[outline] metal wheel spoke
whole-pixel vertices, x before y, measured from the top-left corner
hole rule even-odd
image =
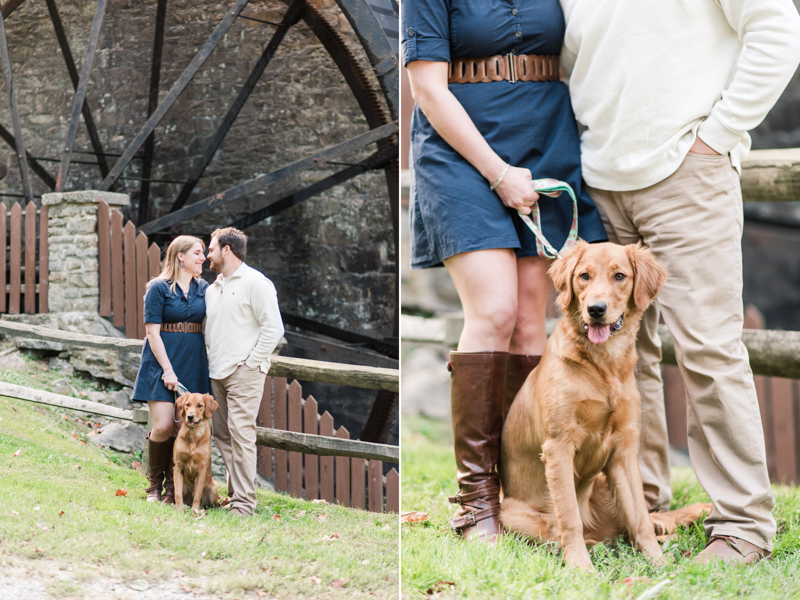
[[[4,20],[0,14],[0,56],[2,63],[11,112],[12,122],[16,144],[16,150],[20,168],[24,196],[28,202],[32,201],[33,197],[25,149],[21,131],[21,126],[16,96],[13,83],[13,78],[7,40],[5,29]]]
[[[73,87],[77,91],[79,83],[79,77],[73,56],[54,0],[46,0],[51,19]],[[82,113],[91,144],[97,157],[97,161],[102,177],[107,175],[109,168],[103,152],[102,146],[88,101],[84,98],[82,109]]]
[[[55,190],[55,180],[45,168],[30,153],[26,151],[26,155],[27,161],[31,168],[51,190]],[[0,125],[0,136],[13,150],[17,151],[16,139],[4,126]]]
[[[140,226],[138,230],[148,234],[164,229],[215,208],[222,206],[294,175],[372,144],[392,137],[398,132],[397,121],[387,124],[286,166],[219,193],[213,196],[197,202],[175,212]]]
[[[288,209],[297,204],[370,170],[381,168],[393,160],[398,156],[398,146],[390,146],[380,150],[361,163],[347,168],[317,182],[303,189],[290,194],[270,203],[266,206],[228,225],[243,230],[269,217]]]
[[[158,107],[158,95],[165,24],[167,0],[158,0],[156,19],[156,23],[151,70],[151,75],[148,114],[148,119]],[[154,131],[147,136],[144,146],[144,158],[142,166],[142,178],[140,190],[140,197],[138,211],[138,222],[143,224],[147,219],[147,211],[149,202],[150,182],[152,167],[152,160],[155,141]]]
[[[189,182],[182,189],[168,212],[172,213],[182,208],[224,139],[238,114],[257,83],[285,35],[292,26],[297,23],[303,11],[305,0],[294,0],[288,9],[279,27],[274,33],[243,87],[214,135],[207,146],[202,157],[189,177]]]
[[[238,15],[250,0],[237,0],[203,46],[198,52],[172,87],[163,101],[142,128],[98,188],[103,191],[107,191],[119,177],[135,154],[143,144],[148,135],[152,132],[191,80],[236,19]]]
[[[106,0],[98,0],[96,7],[85,57],[83,62],[80,79],[76,90],[70,122],[58,174],[56,178],[56,192],[63,191],[69,169],[71,155],[80,115],[83,107],[86,90],[99,35],[105,9]]]

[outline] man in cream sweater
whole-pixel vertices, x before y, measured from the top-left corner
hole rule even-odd
[[[743,317],[741,239],[743,219],[739,176],[742,162],[751,147],[747,131],[758,125],[779,97],[800,62],[800,18],[791,0],[694,0],[679,2],[656,0],[561,0],[567,24],[562,59],[576,116],[586,129],[582,135],[583,176],[603,219],[610,241],[625,244],[643,241],[671,273],[656,303],[646,314],[639,334],[637,378],[642,398],[642,437],[640,463],[647,502],[652,510],[668,508],[671,500],[666,423],[659,366],[662,352],[656,330],[660,311],[675,340],[676,354],[686,388],[689,450],[696,476],[714,504],[704,524],[711,542],[695,559],[698,563],[714,559],[748,564],[770,555],[776,528],[758,403],[746,350],[741,340]]]
[[[219,405],[212,418],[214,440],[222,456],[228,475],[227,482],[232,514],[247,516],[252,514],[256,506],[255,480],[256,470],[256,419],[264,390],[265,379],[270,367],[270,357],[284,333],[275,287],[263,274],[245,264],[247,236],[239,230],[229,227],[213,231],[208,254],[211,270],[219,273],[215,282],[207,288],[205,332],[212,392]]]

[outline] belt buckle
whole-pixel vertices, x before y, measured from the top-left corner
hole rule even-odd
[[[506,57],[508,66],[509,78],[509,82],[512,84],[517,82],[518,80],[516,76],[515,62],[513,57],[515,56],[514,52],[510,52]]]

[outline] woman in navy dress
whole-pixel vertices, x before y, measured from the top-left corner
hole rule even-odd
[[[174,504],[173,465],[172,457],[174,441],[180,427],[180,420],[175,413],[174,404],[179,382],[191,392],[210,393],[210,386],[207,356],[202,327],[205,316],[205,295],[208,283],[200,278],[203,269],[205,246],[201,239],[190,236],[179,236],[172,241],[167,250],[161,273],[149,282],[144,301],[144,316],[146,340],[143,350],[140,369],[135,382],[132,401],[148,403],[153,425],[147,437],[149,457],[147,500]]]
[[[531,179],[550,178],[568,182],[574,190],[578,205],[578,235],[589,242],[607,239],[600,218],[581,181],[579,137],[566,86],[559,79],[558,59],[564,35],[564,19],[558,0],[405,0],[402,4],[402,55],[416,103],[411,128],[411,268],[445,266],[454,282],[464,309],[465,323],[457,351],[450,354],[451,403],[459,493],[449,500],[459,505],[450,525],[464,537],[479,537],[492,543],[500,532],[497,463],[499,459],[500,435],[505,414],[527,375],[537,364],[546,341],[545,316],[550,286],[547,260],[538,256],[534,236],[515,212],[529,214],[534,203],[539,205],[543,233],[556,250],[565,243],[573,220],[573,205],[567,193],[558,198],[538,196],[531,187]]]

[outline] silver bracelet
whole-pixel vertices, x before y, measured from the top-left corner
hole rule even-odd
[[[494,191],[502,182],[505,175],[508,171],[511,165],[507,163],[505,168],[502,172],[496,179],[491,182],[490,187],[490,191]]]

